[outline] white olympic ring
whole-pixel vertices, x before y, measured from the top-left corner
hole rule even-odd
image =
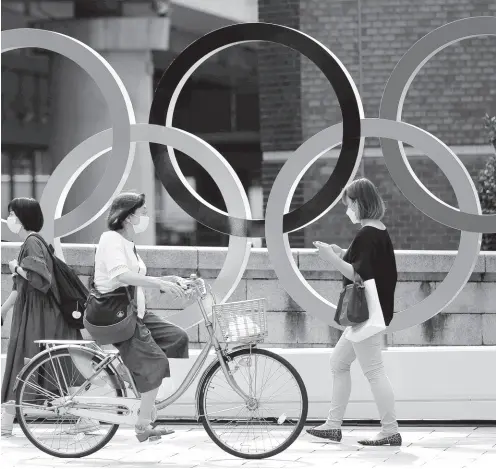
[[[176,172],[181,176],[171,149],[176,148],[186,153],[207,169],[219,186],[231,216],[251,219],[251,212],[246,194],[235,172],[220,154],[200,138],[179,129],[135,123],[129,96],[115,71],[98,53],[82,43],[62,34],[37,29],[19,29],[2,32],[2,52],[23,47],[37,47],[52,50],[72,59],[94,78],[107,99],[114,123],[113,127],[89,138],[79,145],[64,158],[51,177],[41,198],[41,205],[47,215],[45,236],[54,242],[57,254],[63,258],[60,237],[77,231],[90,224],[108,208],[112,199],[122,188],[127,178],[133,161],[135,142],[140,141],[159,143],[168,146]],[[464,216],[476,216],[478,221],[482,220],[480,206],[473,182],[460,160],[446,145],[428,132],[400,121],[402,103],[411,81],[423,64],[439,50],[461,38],[496,34],[496,17],[465,18],[439,28],[423,38],[406,54],[393,73],[384,95],[381,119],[362,119],[362,138],[372,136],[381,138],[386,163],[389,167],[394,149],[385,139],[404,141],[424,151],[442,170],[453,184],[457,199]],[[267,203],[265,226],[268,251],[278,278],[288,292],[306,311],[332,326],[341,329],[332,319],[335,306],[310,289],[294,262],[282,222],[297,184],[307,169],[318,157],[341,141],[342,123],[318,133],[302,144],[287,161],[276,178]],[[450,272],[432,294],[421,302],[395,315],[387,331],[392,332],[411,327],[432,317],[448,305],[463,288],[473,270],[479,253],[482,229],[467,225],[461,233],[460,248]],[[83,169],[111,148],[116,157],[112,171],[107,171],[93,194],[76,209],[61,217],[68,192]],[[214,293],[225,302],[239,283],[246,267],[252,243],[246,238],[230,236],[228,255],[214,286]],[[427,199],[433,197],[417,180],[405,182],[405,172],[401,174],[395,161],[393,178],[401,190],[404,184],[408,196],[422,201],[416,204],[422,212],[426,197],[418,195],[419,187],[427,192]],[[199,322],[199,311],[191,306],[180,317],[178,324],[187,328]],[[405,70],[409,70],[409,56],[418,61],[406,82],[402,82]],[[401,144],[397,143],[410,178],[416,178],[406,160]],[[359,151],[357,162],[347,182],[355,176],[361,156]],[[418,58],[418,50],[430,50],[423,60]],[[4,233],[5,223],[2,219],[2,238],[12,240]],[[399,108],[394,113],[391,107],[395,98]],[[454,23],[462,28],[460,35],[455,32]],[[425,213],[432,218],[436,220],[430,207]],[[170,104],[167,122],[170,118],[174,100]],[[338,202],[337,198],[329,205],[329,210]],[[447,225],[456,225],[452,217]],[[96,202],[100,202],[104,205],[98,210]],[[384,119],[394,115],[397,120]],[[398,96],[398,82],[402,87]]]

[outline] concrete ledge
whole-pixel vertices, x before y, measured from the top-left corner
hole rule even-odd
[[[150,269],[166,269],[195,268],[202,270],[221,270],[227,253],[227,248],[180,247],[158,246],[139,246],[138,250]],[[457,253],[456,251],[395,251],[398,274],[445,274],[449,272]],[[78,273],[85,274],[77,270],[93,266],[95,245],[67,243],[63,245],[64,255],[68,264],[74,267]],[[328,273],[338,279],[338,275],[329,271],[328,265],[319,258],[313,249],[292,249],[294,261],[304,274]],[[273,272],[269,256],[266,248],[253,248],[248,262],[247,271],[262,271],[266,275]],[[474,274],[481,274],[496,273],[496,252],[481,252],[476,263]],[[1,245],[2,273],[8,273],[8,260],[13,259],[17,256],[21,243],[7,242]]]
[[[392,334],[388,334],[388,344],[401,346],[410,345],[428,346],[433,345],[496,345],[496,252],[482,252],[478,259],[475,272],[468,283],[450,305],[440,314],[418,326]],[[341,333],[315,319],[304,311],[281,286],[272,267],[266,248],[253,248],[242,279],[229,300],[235,301],[258,297],[267,297],[268,305],[269,336],[266,342],[269,346],[293,348],[334,346]],[[396,251],[399,276],[395,301],[395,311],[403,310],[427,297],[445,277],[451,267],[456,255],[456,251]],[[213,280],[218,274],[225,260],[227,248],[142,246],[137,248],[147,265],[149,274],[155,276],[175,274],[185,276],[197,271],[206,279]],[[294,249],[292,254],[303,275],[312,288],[332,303],[337,304],[342,283],[340,274],[329,270],[327,265],[317,257],[314,249]],[[64,244],[63,249],[67,263],[73,267],[85,284],[93,270],[95,245]],[[11,292],[12,284],[7,262],[17,257],[20,243],[3,243],[2,248],[2,265],[1,290],[3,299]],[[152,290],[146,290],[148,308],[167,316],[178,312],[184,307],[179,304],[169,305],[163,296]],[[206,338],[201,327],[196,326],[189,331],[192,347],[199,347]],[[5,350],[10,330],[10,313],[2,333],[2,350]]]
[[[397,418],[403,420],[441,419],[446,420],[496,420],[496,375],[493,371],[496,358],[496,347],[391,347],[383,352],[386,369],[395,393]],[[304,381],[309,397],[309,419],[323,419],[327,416],[332,387],[332,376],[330,372],[329,361],[333,349],[306,349],[270,349],[285,358],[295,366]],[[356,361],[351,367],[352,381],[352,391],[345,418],[350,419],[377,419],[378,415],[368,382]],[[200,351],[191,349],[189,359],[184,360],[170,359],[172,380],[167,380],[161,394],[166,396],[180,385]],[[177,403],[160,413],[160,417],[172,417],[193,418],[195,414],[195,394],[198,378]],[[5,356],[2,354],[2,378],[4,366]],[[215,358],[213,352],[209,358],[208,363]]]

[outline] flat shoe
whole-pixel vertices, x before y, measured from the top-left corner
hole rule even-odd
[[[402,439],[401,434],[397,433],[387,437],[374,439],[370,439],[358,440],[358,443],[367,446],[382,446],[386,445],[395,446],[402,446]]]
[[[142,443],[149,440],[152,441],[160,440],[162,435],[161,431],[149,427],[144,430],[145,431],[140,432],[136,432],[136,437],[140,443]]]
[[[165,428],[159,430],[163,436],[169,435],[175,433],[175,430]],[[155,422],[151,424],[152,429],[154,429],[161,424],[157,422]]]
[[[342,433],[340,429],[333,429],[321,430],[314,427],[315,428],[308,429],[307,432],[309,434],[316,437],[326,439],[337,442],[340,442],[342,438]]]

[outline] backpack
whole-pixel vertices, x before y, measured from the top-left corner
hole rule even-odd
[[[52,282],[55,282],[55,289],[59,291],[57,296],[52,286],[50,289],[53,296],[60,309],[63,316],[70,328],[77,329],[84,329],[83,318],[85,306],[89,292],[76,273],[63,261],[55,256],[53,246],[47,244],[45,240],[40,236],[36,234],[30,234],[37,238],[44,244],[51,256],[53,261],[53,277]]]

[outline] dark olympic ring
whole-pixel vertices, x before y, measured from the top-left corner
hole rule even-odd
[[[149,118],[149,124],[172,126],[172,115],[180,92],[190,75],[205,61],[215,53],[232,45],[253,41],[267,41],[287,46],[301,53],[314,62],[329,81],[335,92],[340,106],[343,122],[342,147],[333,172],[321,190],[311,199],[296,209],[284,215],[283,226],[284,233],[295,231],[309,224],[319,218],[329,210],[333,201],[339,197],[359,160],[364,140],[361,136],[361,120],[364,116],[361,100],[352,78],[336,56],[322,44],[311,37],[295,29],[270,23],[247,23],[232,25],[218,29],[198,39],[179,54],[163,74],[154,95]],[[205,226],[222,233],[239,237],[260,238],[265,236],[265,219],[246,219],[233,217],[202,202],[200,197],[192,193],[183,183],[178,173],[182,175],[172,147],[167,147],[169,157],[163,157],[159,146],[150,143],[150,150],[157,174],[166,190],[179,206],[187,213]]]

